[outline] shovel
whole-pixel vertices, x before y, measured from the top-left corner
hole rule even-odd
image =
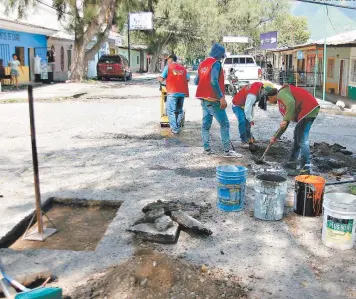
[[[259,164],[264,164],[265,157],[267,153],[270,149],[272,145],[272,143],[269,143],[269,144],[263,154],[261,158],[256,160],[256,163]]]

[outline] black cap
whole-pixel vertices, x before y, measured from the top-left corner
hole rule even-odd
[[[172,59],[175,63],[177,60],[177,56],[174,54],[170,54],[167,59],[167,60],[170,59]]]

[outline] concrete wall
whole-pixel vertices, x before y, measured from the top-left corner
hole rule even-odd
[[[140,52],[142,51],[135,50],[131,50],[130,53],[130,58],[131,62],[130,63],[132,72],[139,72],[140,70],[141,59]],[[124,48],[118,48],[118,54],[122,55],[128,59],[128,50]],[[147,54],[148,53],[144,52],[143,59],[143,70],[145,71],[147,68]]]
[[[54,81],[65,81],[69,79],[70,73],[70,67],[69,63],[73,61],[73,49],[74,41],[67,40],[54,38],[49,38],[48,43],[48,47],[50,48],[54,45],[56,54],[55,58],[54,71]],[[69,53],[70,55],[72,57],[69,57]]]
[[[356,72],[356,47],[352,47],[350,51],[350,71],[349,75],[350,81],[349,79],[348,93],[348,97],[352,99],[352,100],[356,100],[356,79],[352,80],[352,74],[355,74]]]

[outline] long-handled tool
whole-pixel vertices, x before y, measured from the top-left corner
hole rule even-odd
[[[272,145],[272,143],[270,142],[263,154],[261,158],[257,160],[256,161],[257,164],[261,164],[266,163],[264,162],[265,158],[265,157],[267,153],[270,149]]]
[[[14,299],[17,293],[15,289],[14,289],[3,275],[1,271],[0,272],[0,288],[5,296],[6,298],[10,299]]]

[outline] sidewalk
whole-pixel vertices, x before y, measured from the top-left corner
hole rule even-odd
[[[35,99],[39,100],[57,98],[61,98],[72,97],[78,94],[86,93],[92,88],[98,87],[96,84],[84,83],[55,83],[57,84],[42,85],[34,86],[34,93]],[[13,90],[9,91],[1,92],[0,95],[0,101],[26,100],[28,97],[28,93],[27,89],[22,89],[18,91]]]

